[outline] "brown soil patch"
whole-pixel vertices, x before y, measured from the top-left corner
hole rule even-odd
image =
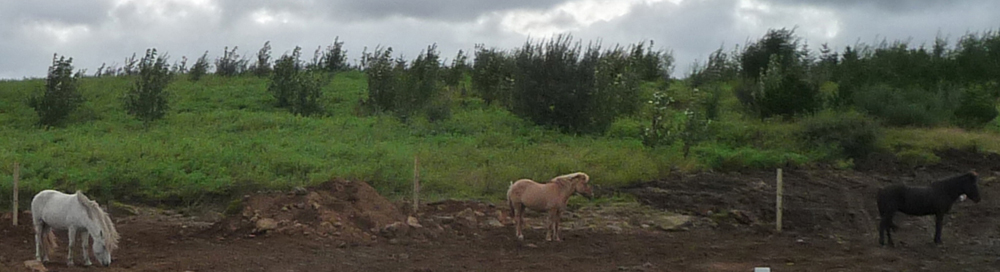
[[[1000,271],[1000,181],[1000,156],[958,151],[940,152],[941,164],[911,169],[888,163],[860,171],[788,169],[785,173],[785,232],[773,232],[774,174],[773,170],[682,175],[621,190],[635,194],[640,201],[659,210],[612,205],[573,207],[564,215],[564,243],[544,242],[544,215],[529,212],[525,241],[518,241],[506,216],[506,206],[474,201],[450,200],[423,204],[413,220],[362,182],[334,181],[295,192],[247,196],[238,214],[218,221],[143,207],[135,215],[113,214],[122,238],[121,250],[115,252],[113,265],[100,271],[750,271],[757,266],[771,267],[773,271]],[[933,219],[898,215],[897,248],[883,248],[876,245],[874,191],[891,183],[921,184],[965,170],[977,169],[981,176],[982,203],[957,203],[946,221],[943,246],[932,245]],[[11,226],[9,218],[0,217],[0,271],[27,271],[23,262],[34,258],[34,239],[30,225]],[[692,223],[668,232],[651,226],[663,210],[693,216]],[[52,271],[92,271],[96,268],[65,267],[65,234],[59,234],[62,246],[46,267]],[[274,220],[274,229],[254,232],[262,218]],[[30,215],[22,213],[21,222],[30,222]]]
[[[308,188],[287,193],[277,193],[247,196],[242,201],[242,210],[236,215],[228,217],[214,226],[207,234],[229,237],[237,236],[252,237],[257,235],[288,234],[331,238],[352,243],[369,243],[375,239],[379,231],[390,224],[403,221],[405,218],[392,203],[377,193],[373,187],[363,182],[343,180],[333,180]]]

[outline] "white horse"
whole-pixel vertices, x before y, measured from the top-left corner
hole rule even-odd
[[[86,235],[81,235],[82,249],[82,255],[88,267],[92,264],[87,251],[88,238],[93,238],[92,246],[94,255],[102,265],[107,266],[111,264],[111,252],[117,248],[119,236],[108,214],[104,212],[96,202],[89,199],[79,191],[74,194],[67,194],[52,190],[45,190],[40,192],[33,198],[31,206],[33,221],[35,230],[36,252],[36,260],[48,262],[48,250],[43,251],[43,240],[49,247],[54,247],[53,229],[68,229],[69,242],[68,246],[67,265],[73,266],[73,248],[76,235],[78,231],[85,231]]]

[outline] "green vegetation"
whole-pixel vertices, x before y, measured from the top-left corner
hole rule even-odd
[[[299,62],[300,49],[271,62],[269,43],[265,43],[252,66],[227,48],[212,74],[205,53],[187,72],[183,65],[169,69],[163,59],[150,54],[121,68],[102,66],[93,78],[74,75],[67,59],[54,60],[55,78],[70,83],[53,84],[51,78],[0,82],[0,140],[0,197],[8,197],[12,162],[21,162],[24,196],[46,187],[69,191],[78,189],[117,201],[186,206],[206,202],[226,203],[248,191],[283,189],[339,178],[364,180],[388,196],[406,195],[411,187],[414,158],[419,159],[423,192],[427,198],[459,197],[496,199],[502,197],[510,181],[523,177],[541,180],[572,171],[587,171],[597,186],[614,187],[665,177],[672,171],[763,169],[786,166],[830,165],[848,169],[877,151],[895,154],[902,162],[918,165],[938,162],[934,151],[953,147],[1000,153],[1000,120],[996,119],[1000,72],[1000,35],[994,32],[966,35],[952,47],[940,40],[930,50],[900,43],[846,47],[842,54],[823,45],[818,54],[809,50],[790,30],[773,30],[759,40],[727,53],[720,48],[682,80],[667,77],[674,60],[668,51],[654,51],[644,43],[605,49],[563,36],[507,50],[477,46],[471,64],[460,51],[447,67],[432,44],[411,62],[395,56],[389,46],[362,53],[359,65],[349,66],[338,39],[310,63]],[[74,85],[78,96],[66,95],[58,103],[75,102],[78,108],[66,107],[59,126],[38,126],[47,115],[38,113],[40,91]],[[154,118],[133,118],[135,103],[120,103],[127,93],[157,90],[170,96],[128,96],[162,98],[154,108],[166,110]]]
[[[73,111],[81,104],[83,99],[78,89],[78,81],[80,75],[73,75],[72,58],[67,59],[61,55],[57,60],[54,54],[52,66],[50,66],[43,91],[39,94],[30,97],[28,105],[36,111],[39,117],[38,123],[47,126],[53,126],[60,123]]]
[[[141,60],[138,68],[139,72],[138,77],[135,81],[133,87],[125,94],[124,101],[124,108],[128,114],[132,115],[146,123],[162,118],[168,112],[169,108],[165,89],[171,80],[172,76],[167,65],[165,56],[157,56],[156,49],[148,49],[145,55]]]

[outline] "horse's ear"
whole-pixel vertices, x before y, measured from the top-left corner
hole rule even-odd
[[[576,176],[573,178],[577,179],[577,181],[584,183],[588,183],[590,178],[589,177],[588,175],[582,172],[578,172]]]

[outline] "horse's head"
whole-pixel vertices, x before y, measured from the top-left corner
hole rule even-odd
[[[111,262],[111,251],[108,246],[105,242],[105,235],[109,235],[103,231],[99,231],[98,235],[95,235],[94,240],[92,244],[92,250],[95,256],[101,265],[105,266],[109,266]]]
[[[568,175],[571,180],[573,181],[574,187],[575,192],[587,197],[592,197],[593,193],[591,188],[588,184],[589,180],[589,177],[586,173],[578,172],[573,174]]]
[[[978,203],[981,199],[979,193],[977,182],[978,178],[978,174],[974,171],[972,171],[967,175],[970,179],[963,183],[962,189],[964,194],[970,199],[976,203]]]

